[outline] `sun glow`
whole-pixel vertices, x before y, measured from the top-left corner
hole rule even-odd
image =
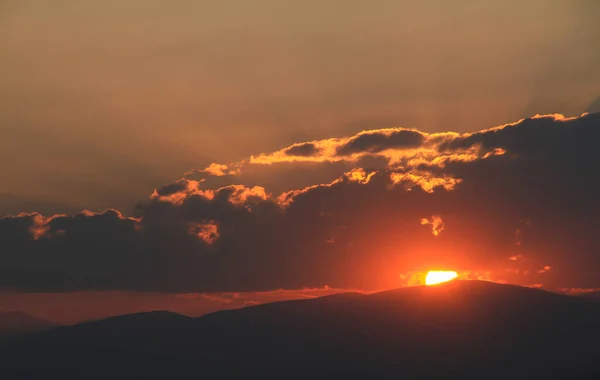
[[[433,285],[441,283],[450,281],[457,278],[458,274],[454,271],[429,271],[426,276],[425,281],[426,285]]]

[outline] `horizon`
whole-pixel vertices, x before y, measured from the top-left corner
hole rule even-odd
[[[587,295],[597,292],[597,290],[582,289],[547,289],[537,286],[520,285],[497,282],[481,279],[473,279],[455,278],[450,280],[434,284],[415,284],[403,286],[395,288],[375,290],[367,292],[359,290],[349,290],[335,291],[331,293],[307,297],[300,296],[296,297],[288,295],[279,299],[267,300],[263,302],[256,302],[231,305],[199,313],[189,310],[173,308],[169,309],[152,308],[148,309],[133,311],[134,309],[126,310],[121,313],[89,316],[83,319],[59,320],[29,313],[19,309],[0,309],[0,315],[5,314],[16,313],[35,318],[39,318],[45,321],[53,323],[59,326],[67,326],[76,325],[82,323],[98,321],[109,318],[131,315],[144,314],[158,312],[167,312],[193,318],[197,318],[227,310],[234,310],[244,308],[285,301],[296,301],[307,300],[337,295],[338,294],[360,294],[369,295],[391,291],[409,288],[442,287],[457,282],[475,282],[488,283],[502,286],[506,285],[515,287],[539,290],[544,292],[572,297],[581,297],[586,298]]]
[[[436,282],[451,276],[578,295],[600,291],[600,172],[597,167],[600,160],[600,1],[436,0],[310,0],[286,3],[276,0],[195,1],[191,0],[10,0],[0,2],[0,243],[0,310],[14,310],[61,324],[158,309],[192,316],[276,301],[313,298],[350,291],[366,293]],[[430,271],[447,272],[428,279]]]

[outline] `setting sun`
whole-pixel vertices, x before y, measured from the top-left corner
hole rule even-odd
[[[426,285],[433,285],[445,282],[450,281],[458,277],[457,273],[454,271],[429,271],[425,279]]]

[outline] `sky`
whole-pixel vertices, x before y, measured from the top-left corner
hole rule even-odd
[[[471,1],[277,1],[105,0],[5,0],[0,3],[0,271],[0,299],[7,308],[28,309],[46,303],[70,305],[73,298],[103,303],[103,310],[126,311],[137,293],[145,308],[172,308],[194,314],[229,306],[263,301],[266,293],[284,299],[347,290],[371,291],[414,283],[425,269],[452,268],[469,277],[559,289],[596,289],[600,243],[597,239],[600,178],[597,169],[600,108],[600,3],[593,0]],[[56,320],[79,319],[66,305],[63,313],[47,316]]]

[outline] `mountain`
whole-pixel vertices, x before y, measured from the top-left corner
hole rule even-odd
[[[600,299],[600,291],[592,291],[594,292],[589,292],[580,294],[579,296],[583,297],[588,298]]]
[[[0,336],[37,332],[47,330],[56,327],[56,325],[48,321],[38,318],[29,315],[18,311],[13,311],[11,312],[0,312]]]
[[[0,348],[0,357],[4,358],[3,378],[90,379],[119,378],[296,379],[439,379],[493,379],[574,378],[599,371],[600,302],[584,298],[556,294],[534,289],[476,281],[455,281],[437,286],[404,288],[367,295],[354,293],[338,294],[315,299],[278,302],[240,309],[217,312],[200,318],[191,318],[167,312],[142,313],[111,318],[53,330],[12,340]]]

